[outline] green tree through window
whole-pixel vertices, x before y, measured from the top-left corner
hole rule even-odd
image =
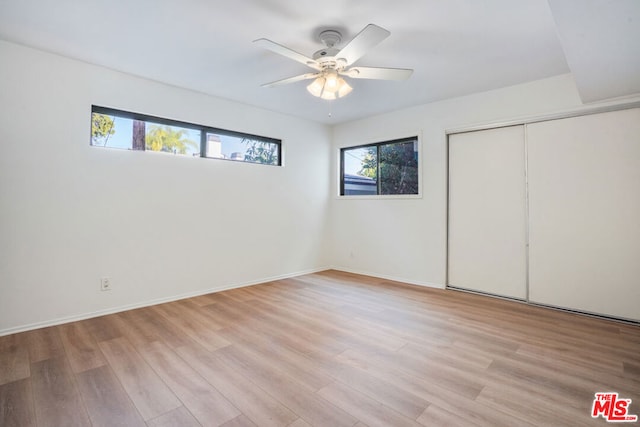
[[[244,139],[243,142],[248,144],[248,146],[244,156],[245,161],[264,164],[277,165],[278,163],[278,146],[270,142],[248,139]]]
[[[394,144],[382,145],[379,148],[380,188],[380,194],[418,194],[417,152],[414,149],[414,142],[406,142]]]
[[[183,129],[177,129],[171,126],[151,125],[146,134],[145,141],[145,146],[146,150],[168,152],[176,154],[186,154],[189,148],[195,149],[199,148],[199,144],[189,139],[185,138],[186,131]]]
[[[115,133],[114,123],[113,118],[106,115],[97,113],[92,113],[92,131],[91,136],[93,145],[97,145],[106,146],[109,137]]]
[[[417,138],[406,139],[344,149],[341,150],[342,171],[341,184],[341,195],[372,194],[386,195],[411,194],[419,194]],[[355,158],[360,159],[360,169],[353,175],[353,171],[345,170],[345,155]],[[375,185],[375,193],[371,193],[373,189]],[[366,178],[370,181],[362,181]],[[365,190],[370,187],[372,190]]]

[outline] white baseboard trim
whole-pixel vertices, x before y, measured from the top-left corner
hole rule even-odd
[[[244,282],[237,283],[221,287],[211,288],[203,290],[145,301],[96,311],[63,317],[55,319],[18,326],[0,330],[0,336],[10,335],[16,333],[74,322],[135,309],[151,306],[198,296],[213,293],[255,285],[319,272],[331,269],[330,267],[324,267],[291,273]]]
[[[430,282],[420,281],[388,275],[384,275],[377,273],[368,272],[360,270],[348,268],[340,266],[332,266],[331,269],[339,271],[373,277],[381,279],[404,283],[418,286],[434,288],[445,289],[447,285]]]

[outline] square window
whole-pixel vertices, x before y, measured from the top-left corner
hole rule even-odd
[[[340,195],[419,195],[418,154],[418,137],[403,139],[341,149],[341,168]]]

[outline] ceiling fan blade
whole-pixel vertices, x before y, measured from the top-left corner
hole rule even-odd
[[[264,38],[254,40],[253,44],[254,43],[261,47],[286,57],[295,61],[299,62],[312,68],[317,70],[321,70],[321,66],[315,60],[272,41]]]
[[[357,79],[368,79],[391,80],[405,80],[409,78],[413,72],[413,69],[388,68],[363,67],[353,67],[340,73],[349,77]]]
[[[336,58],[342,59],[346,60],[346,64],[349,65],[355,63],[360,58],[371,48],[375,46],[390,35],[389,31],[374,24],[369,24],[359,33],[343,48],[336,54]]]
[[[309,73],[305,74],[292,77],[288,78],[261,85],[263,87],[273,87],[283,85],[300,81],[315,78],[321,75],[319,73]]]

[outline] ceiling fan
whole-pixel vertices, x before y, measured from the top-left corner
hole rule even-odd
[[[357,61],[371,48],[390,36],[390,31],[373,24],[369,24],[348,43],[341,50],[336,47],[342,40],[342,34],[335,30],[326,30],[321,32],[317,38],[326,46],[314,53],[311,58],[270,40],[263,38],[253,41],[258,45],[271,51],[308,66],[316,71],[276,81],[261,85],[265,87],[273,87],[310,79],[316,79],[307,88],[312,95],[329,100],[343,97],[352,91],[351,86],[342,78],[389,80],[404,80],[410,77],[414,70],[395,68],[360,67],[352,65]]]

